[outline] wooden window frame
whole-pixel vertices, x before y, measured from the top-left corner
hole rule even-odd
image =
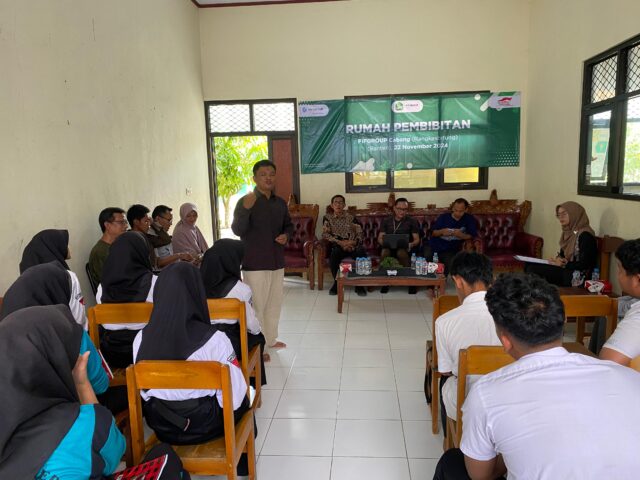
[[[436,178],[436,187],[410,188],[396,188],[394,185],[394,179],[391,170],[386,171],[386,183],[383,185],[373,185],[357,186],[353,184],[353,173],[345,173],[345,187],[346,193],[395,192],[430,191],[467,190],[484,190],[488,189],[488,167],[479,167],[479,178],[478,182],[466,182],[444,183],[444,169],[437,169]]]
[[[632,48],[640,44],[640,34],[584,61],[583,70],[582,103],[581,115],[578,172],[578,184],[577,193],[581,195],[640,201],[640,194],[623,194],[623,187],[627,105],[629,99],[640,95],[640,88],[630,92],[626,92],[628,53]],[[586,160],[592,158],[588,143],[589,135],[589,118],[593,115],[611,110],[610,133],[607,156],[607,185],[587,185],[586,180]],[[609,99],[591,103],[591,95],[593,68],[597,64],[613,56],[617,56],[616,89],[615,96]]]

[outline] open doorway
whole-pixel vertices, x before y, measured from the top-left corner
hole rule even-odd
[[[208,133],[207,137],[213,232],[214,239],[229,237],[234,238],[230,226],[237,201],[252,188],[252,166],[257,160],[268,159],[275,164],[278,172],[276,183],[275,194],[287,201],[291,198],[300,199],[296,105],[296,99],[279,99],[274,100],[216,101],[205,101],[205,118]]]
[[[252,189],[252,167],[257,161],[268,158],[268,136],[217,136],[213,138],[217,185],[217,221],[220,231],[220,238],[236,238],[231,229],[231,224],[237,201]]]

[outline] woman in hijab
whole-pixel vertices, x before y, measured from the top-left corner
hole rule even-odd
[[[110,247],[109,254],[104,265],[101,283],[98,287],[95,300],[99,303],[119,303],[152,302],[155,282],[157,278],[152,272],[148,244],[144,235],[139,232],[129,231],[119,236]],[[105,324],[101,337],[101,350],[110,366],[117,368],[124,368],[132,363],[132,343],[137,333],[145,324],[130,323],[128,324]]]
[[[65,305],[27,307],[8,315],[0,324],[0,383],[3,387],[0,401],[0,479],[96,479],[111,475],[119,464],[126,447],[125,439],[117,428],[110,412],[98,403],[88,373],[94,352],[78,349],[84,331],[74,321]],[[166,463],[159,479],[190,479],[189,475],[182,471],[181,461],[168,445],[161,444],[149,452],[143,462],[167,454]]]
[[[237,420],[250,407],[246,397],[247,387],[232,346],[227,336],[210,323],[204,288],[198,269],[189,263],[179,262],[165,268],[157,283],[154,294],[154,305],[150,321],[136,336],[133,347],[135,361],[148,360],[173,360],[216,361],[230,366],[231,380],[233,392],[233,406]],[[153,429],[160,440],[173,444],[193,444],[202,443],[223,435],[222,390],[168,390],[152,389],[141,393],[143,401],[143,412],[149,426]]]
[[[67,230],[46,229],[36,234],[24,249],[19,268],[21,275],[29,268],[33,266],[52,262],[57,263],[63,267],[68,272],[71,282],[71,296],[73,305],[70,305],[75,318],[86,330],[87,326],[86,315],[84,311],[84,299],[81,291],[79,279],[75,273],[71,271],[66,261],[71,258],[69,246],[69,234]]]
[[[207,243],[199,228],[195,224],[198,217],[197,206],[192,203],[185,203],[180,208],[180,220],[174,228],[172,242],[174,251],[181,252],[188,252],[196,259],[200,258],[208,248]]]
[[[249,350],[256,345],[260,345],[262,357],[262,370],[263,374],[262,385],[266,384],[264,361],[264,348],[266,341],[252,305],[252,292],[250,287],[241,281],[241,266],[244,255],[244,247],[241,241],[230,239],[220,239],[205,254],[200,269],[205,287],[207,298],[235,298],[245,302],[248,343]],[[229,338],[239,358],[240,358],[240,329],[237,320],[212,320],[219,330],[224,331]]]
[[[70,270],[66,260],[70,258],[69,245],[69,234],[67,230],[60,230],[48,229],[37,233],[27,245],[24,250],[20,264],[20,273],[22,273],[28,268],[32,266],[53,261],[59,262],[65,269]]]
[[[83,325],[74,314],[71,296],[71,282],[67,271],[57,262],[51,262],[28,268],[9,288],[4,297],[0,319],[4,319],[9,315],[19,310],[32,306],[65,305],[70,306],[69,310],[76,323]],[[109,379],[102,365],[101,359],[85,330],[81,329],[82,333],[78,346],[81,355],[86,352],[90,352],[87,368],[88,377],[95,392],[100,395],[105,392],[109,384]],[[87,321],[82,310],[82,320]]]
[[[0,477],[6,479],[101,478],[114,472],[125,449],[125,439],[116,427],[110,411],[98,404],[87,375],[88,359],[94,353],[86,352],[80,355],[83,330],[73,319],[68,308],[64,305],[27,307],[10,314],[0,322],[0,383],[2,387],[0,398]]]
[[[598,253],[597,244],[594,231],[589,224],[589,219],[585,210],[579,203],[569,201],[556,206],[556,216],[562,228],[562,231],[559,242],[560,249],[555,258],[549,259],[550,265],[536,264],[526,264],[525,270],[529,273],[534,273],[544,278],[549,282],[558,286],[577,286],[572,284],[574,277],[574,272],[579,272],[582,283],[585,279],[589,278],[596,265]]]

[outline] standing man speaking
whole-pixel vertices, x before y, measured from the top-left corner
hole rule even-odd
[[[245,254],[243,264],[243,279],[251,288],[253,295],[253,305],[265,336],[267,346],[274,348],[283,348],[287,345],[277,340],[279,321],[283,296],[284,266],[284,249],[289,237],[294,230],[285,201],[275,195],[276,165],[268,160],[262,160],[253,165],[253,179],[256,185],[255,189],[239,200],[235,209],[231,230],[242,239],[245,247]],[[267,354],[265,360],[269,360]]]

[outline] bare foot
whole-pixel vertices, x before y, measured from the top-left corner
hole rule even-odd
[[[271,359],[269,354],[267,353],[263,353],[263,360],[266,364],[266,362],[270,362]]]
[[[287,345],[285,343],[280,341],[275,341],[277,342],[269,347],[277,349],[282,348],[286,348]]]

